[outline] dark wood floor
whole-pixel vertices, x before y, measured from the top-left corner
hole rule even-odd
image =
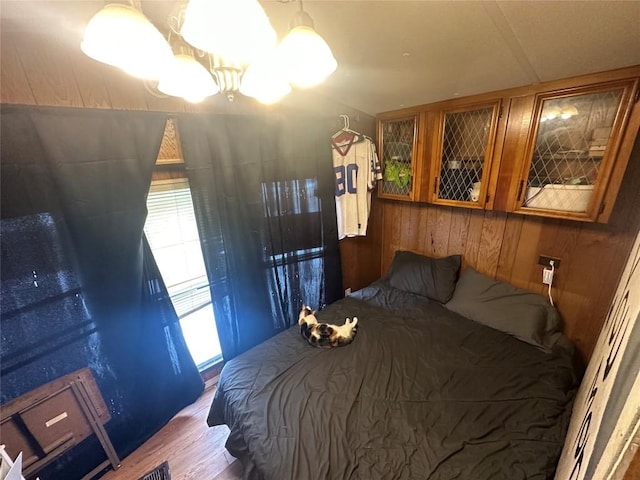
[[[216,388],[208,388],[197,401],[180,412],[155,435],[134,452],[122,461],[121,466],[117,471],[110,471],[101,478],[105,480],[136,480],[163,462],[168,461],[172,480],[240,480],[242,473],[241,464],[227,452],[224,445],[229,432],[227,426],[208,427],[205,419]]]

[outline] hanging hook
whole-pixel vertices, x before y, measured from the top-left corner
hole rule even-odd
[[[340,117],[342,118],[343,122],[343,130],[349,130],[349,116],[347,115],[341,114]]]

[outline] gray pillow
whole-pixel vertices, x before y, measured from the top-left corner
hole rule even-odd
[[[514,336],[548,352],[558,340],[560,325],[560,320],[557,310],[541,295],[523,290],[506,283],[488,277],[468,267],[461,275],[452,298],[445,307],[470,319]]]
[[[461,263],[461,256],[457,255],[441,258],[433,258],[407,251],[396,251],[387,279],[394,288],[423,296],[441,303],[447,302],[451,297],[454,291]]]

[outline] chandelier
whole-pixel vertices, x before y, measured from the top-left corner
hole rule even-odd
[[[131,75],[151,82],[163,94],[179,97],[195,103],[220,92],[232,100],[237,92],[254,98],[263,103],[274,103],[292,91],[292,87],[309,88],[319,84],[336,69],[337,63],[328,45],[315,30],[311,17],[303,10],[302,1],[290,25],[290,30],[280,42],[264,10],[257,0],[189,0],[186,6],[181,6],[179,15],[169,19],[169,32],[166,38],[144,15],[139,6],[116,3],[109,4],[92,17],[85,30],[80,49],[91,58],[119,68]]]

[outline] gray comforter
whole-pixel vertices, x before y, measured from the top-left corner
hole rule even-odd
[[[547,354],[511,336],[466,319],[431,301],[379,284],[373,285],[318,312],[319,321],[342,324],[346,317],[359,317],[359,331],[353,343],[342,348],[318,349],[309,346],[295,326],[225,364],[207,421],[210,426],[225,424],[232,430],[226,447],[245,464],[245,478],[269,480],[356,479],[412,479],[527,480],[552,478],[563,442],[578,381],[568,352],[560,349]]]

